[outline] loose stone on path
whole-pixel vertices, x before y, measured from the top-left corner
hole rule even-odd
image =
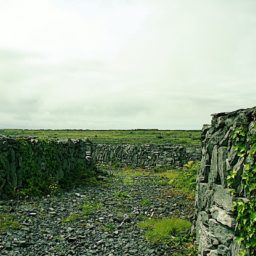
[[[171,187],[159,185],[155,180],[157,178],[153,176],[145,176],[133,177],[133,183],[129,185],[124,184],[121,176],[114,176],[106,186],[95,186],[79,187],[71,191],[61,193],[57,195],[41,198],[15,200],[12,207],[14,216],[20,224],[20,228],[16,230],[10,230],[0,233],[0,256],[43,256],[47,255],[64,256],[70,255],[89,256],[95,255],[104,256],[140,255],[145,256],[167,256],[171,255],[171,248],[166,245],[153,245],[148,243],[143,236],[144,232],[137,227],[138,222],[147,217],[167,217],[178,212],[180,216],[188,218],[193,214],[193,201],[190,201],[184,197],[161,197]],[[83,211],[83,205],[92,206],[97,205],[91,214],[86,215]],[[4,212],[9,213],[10,206],[7,200],[0,203]],[[147,198],[147,204],[143,205],[142,200]]]

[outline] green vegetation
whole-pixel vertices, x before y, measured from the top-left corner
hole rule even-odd
[[[81,218],[82,216],[83,215],[76,213],[74,213],[66,217],[62,220],[62,223],[66,223],[73,222]]]
[[[113,223],[108,223],[104,224],[104,226],[102,228],[104,232],[113,232],[116,228],[115,224]]]
[[[142,199],[140,203],[142,207],[143,206],[150,206],[151,204],[151,200],[146,198],[145,198],[143,199]]]
[[[178,248],[177,251],[172,254],[173,255],[184,255],[197,255],[197,251],[196,247],[192,244],[191,239],[190,233],[191,223],[186,220],[178,218],[173,218],[151,219],[149,218],[138,223],[138,227],[145,230],[145,238],[149,243],[156,244],[166,244],[174,246],[174,248]]]
[[[168,183],[170,184],[174,183],[177,178],[179,178],[180,174],[180,170],[172,170],[170,171],[160,172],[158,175],[163,178],[167,178],[168,179]]]
[[[154,219],[150,219],[150,218],[145,220],[138,223],[138,227],[143,228],[141,229],[146,229],[145,236],[145,237],[149,242],[154,244],[163,243],[168,243],[166,244],[180,242],[184,241],[185,237],[187,239],[191,227],[191,223],[189,221],[177,218],[170,218]]]
[[[173,170],[157,173],[155,174],[163,178],[166,178],[166,184],[171,185],[171,187],[183,194],[192,199],[194,199],[195,192],[196,186],[196,179],[197,173],[200,167],[200,162],[198,161],[190,161],[186,164],[185,164],[182,170]],[[172,189],[172,193],[174,192]]]
[[[256,136],[255,132],[256,128],[256,123],[253,128],[254,132],[248,133],[247,128],[245,127],[241,127],[235,130],[232,137],[233,141],[233,148],[237,155],[241,159],[245,159],[243,166],[244,168],[242,174],[240,170],[234,168],[230,173],[227,179],[229,188],[230,188],[234,198],[239,198],[234,201],[235,218],[237,222],[236,226],[237,240],[245,249],[242,249],[240,253],[241,256],[248,255],[256,255],[256,157]],[[239,186],[239,191],[246,195],[246,199],[239,199],[240,195],[236,188]]]
[[[102,143],[125,144],[125,143],[132,144],[173,144],[200,144],[201,131],[195,130],[169,130],[147,129],[123,130],[39,130],[17,129],[0,129],[0,135],[11,136],[35,136],[41,138],[88,138],[94,142],[98,143]]]
[[[40,181],[40,180],[35,177],[34,177],[32,178],[31,178],[24,188],[19,189],[16,194],[18,196],[22,197],[35,195],[38,196],[44,194],[49,194],[53,195],[61,191],[61,187],[60,186],[57,182],[55,182],[50,179],[41,180],[41,185],[39,187],[37,186]]]
[[[61,143],[57,143],[53,140],[41,139],[35,141],[31,141],[24,138],[20,138],[6,142],[8,146],[6,151],[2,145],[0,152],[0,170],[4,170],[3,177],[5,177],[5,186],[0,185],[0,192],[9,196],[40,196],[43,194],[54,194],[63,189],[68,189],[77,185],[93,182],[97,179],[96,177],[99,172],[94,165],[81,156],[84,154],[81,151],[83,147],[79,146],[72,142]],[[81,143],[87,145],[86,141]]]
[[[14,216],[10,214],[0,214],[0,232],[3,232],[9,229],[18,229],[20,228],[20,224],[15,220],[15,216]]]
[[[103,206],[103,204],[101,203],[93,203],[85,202],[81,207],[82,212],[78,213],[73,213],[66,217],[62,219],[62,223],[67,223],[76,221],[82,219],[86,218],[102,208]]]
[[[126,185],[133,185],[134,183],[134,181],[132,177],[128,176],[126,177],[124,177],[123,180],[123,184]]]
[[[152,173],[151,171],[151,173],[147,170],[139,168],[135,169],[133,169],[129,167],[123,167],[115,172],[116,177],[117,176],[120,176],[122,179],[123,184],[128,186],[130,185],[134,185],[136,177],[147,176],[151,175]]]
[[[194,201],[196,185],[196,179],[197,173],[200,167],[200,161],[189,161],[182,169],[178,170],[167,170],[160,172],[158,169],[155,173],[155,170],[146,170],[138,168],[134,169],[127,167],[122,168],[116,171],[114,175],[122,177],[122,182],[126,185],[132,185],[137,181],[133,179],[136,177],[151,176],[156,176],[155,183],[162,186],[169,186],[170,190],[166,192],[169,193],[167,196],[174,196],[178,194],[181,194]],[[116,193],[115,197],[124,198],[128,195],[122,195],[122,191],[118,193]],[[140,182],[144,182],[141,179]]]
[[[52,182],[54,183],[49,184],[48,189],[51,195],[52,194],[56,194],[60,189],[60,187],[58,183],[56,182]]]
[[[82,206],[82,210],[83,216],[87,216],[91,215],[103,207],[102,203],[84,203]]]
[[[122,199],[126,199],[131,197],[127,192],[123,191],[116,191],[118,192],[114,192],[113,195],[115,198]]]

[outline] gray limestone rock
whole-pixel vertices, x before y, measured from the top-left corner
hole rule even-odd
[[[210,209],[212,217],[220,223],[231,228],[234,227],[235,220],[228,214],[227,213],[226,211],[216,206],[214,206]]]
[[[208,182],[211,184],[215,183],[216,179],[217,181],[218,171],[218,147],[216,144],[213,148],[212,152],[211,163],[209,177]]]
[[[233,211],[233,199],[230,193],[229,189],[225,188],[221,185],[214,185],[214,189],[213,200],[214,204],[215,204],[220,207],[224,209],[228,212]]]
[[[219,240],[219,242],[225,245],[230,245],[230,244],[234,237],[234,235],[233,231],[225,226],[224,226],[216,221],[215,219],[210,219],[209,222],[209,230],[214,236],[215,237]]]
[[[218,150],[218,166],[217,164],[219,179],[220,177],[220,182],[223,187],[226,187],[227,185],[227,170],[226,162],[227,156],[227,147],[219,147]]]
[[[241,179],[244,168],[245,159],[246,155],[238,154],[237,150],[234,146],[237,142],[236,137],[233,137],[234,131],[242,128],[247,134],[245,140],[249,148],[251,145],[251,141],[256,132],[255,126],[256,114],[256,107],[249,109],[243,109],[228,113],[224,113],[214,114],[212,119],[211,126],[203,127],[202,136],[202,152],[201,169],[198,176],[197,182],[196,207],[196,227],[197,241],[199,245],[199,255],[216,256],[214,255],[239,256],[239,246],[235,241],[235,220],[233,204],[233,200],[237,200],[241,198],[245,201],[249,201],[246,197],[247,193],[241,185]],[[232,185],[235,197],[234,199],[227,185],[227,177],[233,169],[237,174]]]

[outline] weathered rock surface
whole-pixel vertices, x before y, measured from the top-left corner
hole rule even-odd
[[[244,163],[245,159],[242,157],[239,158],[234,150],[233,145],[232,135],[237,128],[242,127],[251,133],[253,132],[252,127],[255,127],[256,113],[256,107],[250,109],[240,110],[229,113],[222,113],[213,115],[211,126],[204,126],[202,133],[202,155],[201,168],[198,175],[196,202],[196,228],[197,240],[199,244],[199,255],[203,255],[212,256],[217,255],[234,256],[238,255],[239,247],[234,240],[235,232],[235,221],[233,213],[233,198],[227,186],[227,176],[230,170],[235,170],[239,173],[237,183],[234,188],[236,193],[243,198],[244,194],[240,187],[241,179],[241,174],[244,170]]]
[[[44,140],[30,137],[20,138],[0,137],[0,198],[7,196],[14,196],[19,189],[27,188],[27,185],[32,186],[31,183],[34,182],[33,186],[40,186],[47,181],[56,183],[69,181],[72,182],[72,180],[80,175],[91,176],[95,174],[94,171],[95,170],[91,155],[92,149],[92,143],[88,140]]]
[[[137,145],[129,144],[94,144],[92,157],[96,163],[105,164],[118,164],[121,166],[125,166],[140,167],[144,168],[164,166],[181,167],[190,160],[201,160],[201,145],[178,145],[164,144],[166,145],[148,144]]]

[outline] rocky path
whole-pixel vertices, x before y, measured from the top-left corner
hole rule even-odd
[[[114,176],[99,186],[80,187],[71,191],[38,199],[32,199],[8,201],[0,201],[0,214],[14,215],[19,224],[18,228],[0,232],[0,255],[5,256],[52,255],[82,255],[86,256],[97,255],[101,256],[150,255],[172,255],[174,249],[167,245],[151,245],[144,238],[143,231],[137,227],[137,223],[147,217],[155,217],[176,216],[189,219],[192,215],[193,209],[193,202],[180,195],[172,195],[170,187],[163,178],[151,176],[136,176],[130,177]]]

